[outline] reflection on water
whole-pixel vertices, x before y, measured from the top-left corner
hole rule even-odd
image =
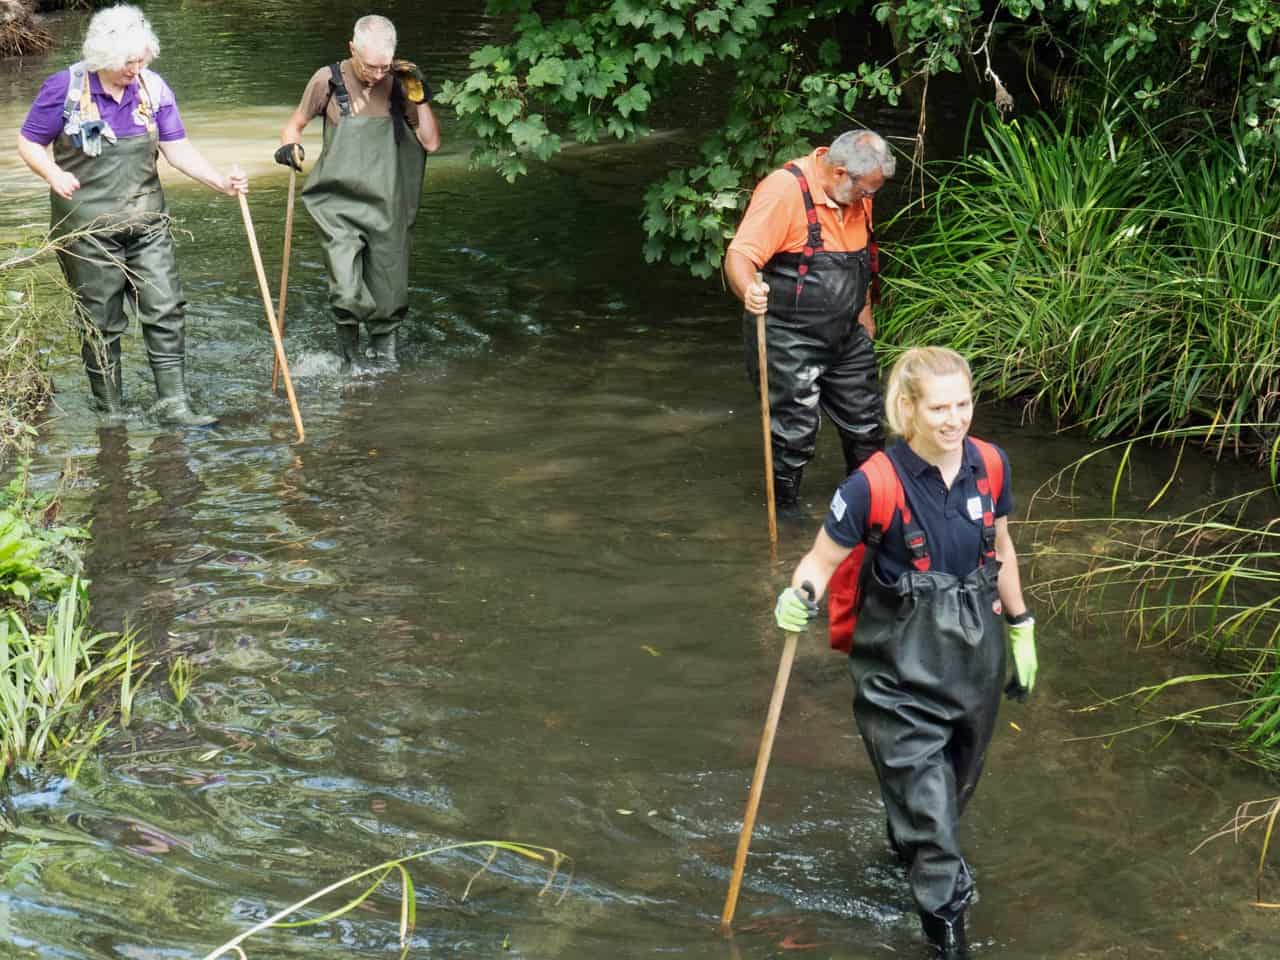
[[[740,364],[737,320],[720,290],[640,261],[635,199],[669,144],[581,151],[513,187],[466,166],[456,142],[430,164],[415,255],[413,305],[401,372],[347,380],[334,376],[320,252],[305,217],[295,234],[287,336],[309,441],[298,447],[284,399],[269,395],[270,348],[236,206],[197,188],[173,193],[192,328],[192,380],[200,403],[224,417],[216,430],[161,433],[144,415],[153,391],[136,336],[126,346],[129,427],[102,431],[88,423],[80,374],[68,361],[55,370],[65,416],[48,431],[37,469],[50,482],[69,451],[82,473],[69,505],[95,518],[91,574],[102,627],[138,629],[157,656],[192,658],[196,683],[181,706],[154,673],[129,728],[73,783],[54,775],[20,783],[4,800],[6,813],[32,832],[0,846],[0,912],[9,956],[193,958],[326,883],[382,860],[457,841],[505,837],[553,846],[574,856],[574,871],[543,894],[544,868],[504,856],[461,897],[486,855],[459,852],[417,864],[417,955],[548,957],[918,956],[921,949],[907,887],[886,848],[876,786],[851,721],[845,669],[815,635],[804,642],[790,683],[731,944],[714,936],[779,647],[768,613],[779,578],[809,545],[842,460],[830,435],[807,479],[808,516],[782,522],[782,563],[771,567],[765,545],[755,404]],[[1085,741],[1126,721],[1070,709],[1192,665],[1079,627],[1045,624],[1043,687],[1032,704],[1007,709],[965,831],[982,893],[971,923],[983,957],[1275,957],[1274,921],[1248,905],[1254,847],[1222,844],[1189,858],[1187,852],[1242,800],[1266,795],[1269,785],[1188,734]],[[272,140],[306,74],[342,38],[345,4],[185,4],[153,12],[167,47],[160,68],[186,96],[194,137],[221,159],[259,162],[252,203],[271,278],[282,239],[286,173],[267,164]],[[398,888],[387,886],[369,909],[316,930],[273,933],[252,957],[384,956],[398,950]],[[1084,448],[1076,441],[982,410],[979,431],[1008,443],[1019,501]],[[455,74],[492,25],[467,11],[394,3],[407,35]],[[249,34],[239,28],[250,5],[276,26]],[[1204,474],[1181,494],[1248,480]],[[224,82],[210,79],[209,62],[235,65]]]

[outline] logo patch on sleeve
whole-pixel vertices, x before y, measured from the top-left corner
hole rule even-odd
[[[830,509],[831,513],[837,522],[842,521],[847,509],[847,505],[838,488],[831,502]]]

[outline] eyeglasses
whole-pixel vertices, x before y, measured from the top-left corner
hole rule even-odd
[[[380,76],[384,75],[390,72],[392,65],[389,63],[378,65],[367,63],[353,49],[352,56],[356,65],[360,70],[368,74]]]
[[[848,178],[853,188],[854,197],[858,199],[872,198],[876,195],[878,188],[874,189],[868,189],[862,185],[860,176],[854,176],[845,169],[843,176]]]

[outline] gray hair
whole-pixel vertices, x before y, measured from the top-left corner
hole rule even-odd
[[[101,70],[122,70],[128,60],[141,57],[146,66],[160,54],[160,44],[150,24],[140,9],[131,5],[122,4],[97,11],[89,22],[82,48],[82,57],[87,70],[95,72]]]
[[[846,168],[853,177],[866,175],[879,170],[887,180],[895,174],[896,160],[887,143],[881,136],[870,130],[856,129],[842,134],[833,141],[826,156],[829,164]]]
[[[391,21],[384,16],[370,14],[357,19],[353,29],[352,42],[357,49],[366,53],[381,53],[394,54],[397,41],[396,29]]]

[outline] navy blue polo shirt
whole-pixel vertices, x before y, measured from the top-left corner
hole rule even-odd
[[[965,442],[961,467],[950,489],[945,488],[939,469],[923,460],[904,442],[899,441],[886,449],[899,477],[914,521],[922,528],[927,539],[931,569],[961,577],[977,568],[981,550],[982,519],[976,479],[983,469],[981,455],[975,445]],[[870,483],[862,471],[854,471],[836,492],[823,527],[838,545],[851,548],[862,542],[870,507]],[[911,566],[900,513],[896,512],[875,558],[875,571],[884,583],[895,583]],[[1007,454],[996,447],[1004,466],[1002,489],[993,509],[996,518],[1010,515],[1013,508],[1011,474]]]

